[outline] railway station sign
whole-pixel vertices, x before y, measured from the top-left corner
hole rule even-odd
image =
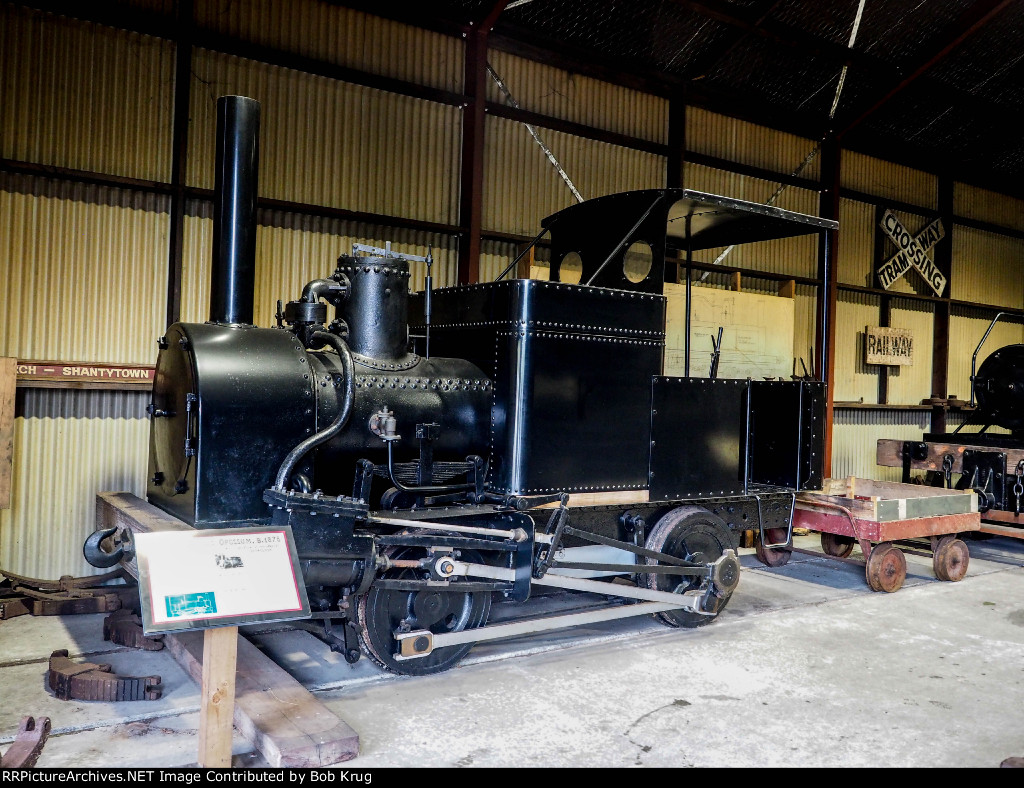
[[[911,330],[895,328],[866,326],[865,335],[865,363],[871,365],[908,366],[913,365],[913,335]]]
[[[877,274],[882,287],[887,289],[913,267],[928,284],[938,297],[945,291],[947,280],[933,260],[931,254],[934,247],[944,236],[945,232],[941,219],[937,218],[914,235],[907,229],[891,211],[887,210],[882,219],[881,228],[897,247],[898,251],[878,269]]]
[[[310,609],[297,559],[293,537],[290,526],[193,529],[134,534],[138,566],[143,628],[146,634],[308,618]]]
[[[155,375],[155,368],[150,365],[126,364],[115,364],[96,362],[39,361],[19,360],[16,365],[18,387],[37,387],[52,388],[61,387],[84,388],[151,388]]]

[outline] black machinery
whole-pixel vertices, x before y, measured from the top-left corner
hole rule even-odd
[[[738,535],[752,529],[765,550],[789,545],[796,491],[821,485],[825,398],[823,383],[664,377],[662,371],[665,337],[665,255],[670,246],[685,253],[735,243],[821,232],[836,223],[746,202],[672,188],[617,194],[572,206],[544,220],[552,239],[552,281],[508,280],[434,290],[409,295],[409,257],[358,245],[329,276],[307,283],[298,299],[279,307],[276,328],[252,326],[258,104],[239,96],[219,100],[214,283],[209,323],[171,325],[161,339],[153,396],[148,501],[199,529],[270,523],[291,525],[312,608],[330,633],[330,619],[344,619],[336,641],[354,661],[362,649],[384,668],[413,675],[441,671],[455,664],[478,641],[650,613],[672,626],[701,626],[722,611],[739,579]],[[604,594],[610,604],[597,610],[487,626],[492,597],[523,601],[539,586]],[[99,550],[100,532],[86,543],[87,558],[108,566],[121,556]],[[580,262],[583,285],[558,282],[560,263]]]
[[[1024,538],[1024,531],[986,523],[1024,526],[1024,359],[1024,344],[1013,344],[1002,347],[990,354],[978,369],[977,358],[995,325],[1006,313],[1000,312],[993,318],[973,354],[971,377],[971,397],[965,419],[952,433],[934,432],[924,434],[921,441],[880,440],[878,454],[879,464],[902,464],[904,483],[911,482],[911,470],[926,470],[933,485],[976,491],[983,521],[982,532]],[[1003,432],[988,432],[993,427],[1003,428]],[[978,427],[977,431],[963,430],[967,426]]]

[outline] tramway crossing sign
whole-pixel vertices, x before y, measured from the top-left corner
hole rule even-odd
[[[881,227],[898,248],[897,252],[877,270],[877,274],[882,287],[887,289],[912,267],[916,269],[937,295],[941,296],[947,284],[947,280],[930,256],[931,249],[944,237],[944,228],[940,218],[935,219],[913,237],[891,211],[887,210],[882,218]]]

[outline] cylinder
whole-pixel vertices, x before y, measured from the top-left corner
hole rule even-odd
[[[226,324],[252,324],[254,312],[255,256],[257,213],[260,106],[256,100],[241,96],[222,96],[217,103],[216,160],[210,322]]]
[[[408,294],[410,273],[407,261],[393,258],[359,257],[342,256],[338,262],[338,270],[350,279],[349,297],[338,307],[338,313],[349,326],[348,345],[354,353],[377,360],[394,361],[405,358],[408,353]]]

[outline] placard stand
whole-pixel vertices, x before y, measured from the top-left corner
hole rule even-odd
[[[238,627],[231,626],[204,630],[203,664],[199,734],[199,749],[198,764],[202,767],[223,768],[231,766],[236,674]]]
[[[208,706],[207,697],[216,694],[217,673],[210,674],[214,681],[203,683],[205,664],[216,661],[223,667],[219,637],[228,638],[227,630],[234,634],[237,656],[229,661],[236,667],[226,669],[233,692],[233,714],[227,710],[223,694],[219,700],[218,719],[228,727],[232,718],[239,733],[251,742],[271,767],[317,767],[335,764],[352,759],[358,754],[359,738],[353,729],[325,706],[288,673],[236,632],[236,626],[205,630],[202,635],[197,631],[164,636],[168,651],[197,684],[214,688],[209,694],[203,691],[203,707]],[[100,492],[96,498],[96,528],[145,533],[191,529],[188,525],[132,494],[124,492]],[[226,765],[230,764],[231,731],[221,729],[221,752],[227,751]],[[127,572],[137,579],[138,567],[134,560],[121,563]],[[206,638],[212,636],[219,638],[211,643],[212,653],[209,660],[205,659]],[[211,727],[200,739],[214,741]],[[201,728],[205,717],[201,710]]]

